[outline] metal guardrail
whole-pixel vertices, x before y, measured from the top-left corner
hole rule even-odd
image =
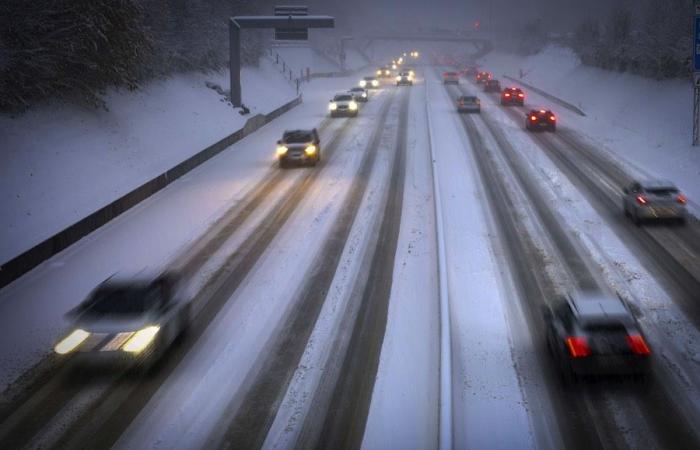
[[[124,195],[29,249],[0,266],[0,289],[28,272],[41,263],[47,260],[120,215],[132,208],[229,147],[289,110],[302,103],[302,96],[298,97],[265,115],[259,114],[248,119],[243,127],[164,172]]]

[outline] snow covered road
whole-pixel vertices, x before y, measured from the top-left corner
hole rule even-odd
[[[676,440],[700,445],[694,425],[700,416],[699,308],[691,297],[700,278],[697,220],[682,229],[663,227],[636,229],[616,215],[619,186],[631,172],[598,154],[594,139],[578,131],[573,120],[555,136],[526,134],[521,126],[522,110],[498,106],[498,98],[482,94],[482,114],[462,116],[455,111],[456,97],[478,89],[466,79],[457,87],[445,87],[433,66],[421,66],[414,87],[381,86],[353,120],[325,118],[328,92],[348,88],[356,79],[321,80],[301,106],[260,130],[143,204],[0,291],[0,359],[4,392],[0,406],[0,447],[81,448],[89,441],[91,448],[351,448],[384,449],[473,448],[669,448]],[[76,373],[48,353],[63,328],[61,316],[110,273],[144,266],[176,268],[187,280],[196,311],[190,336],[175,347],[153,375]],[[653,383],[645,385],[623,382],[582,383],[574,389],[564,383],[546,349],[542,309],[567,291],[583,288],[618,293],[630,302],[654,348]],[[272,162],[272,145],[284,129],[318,126],[324,155],[318,167],[281,170]]]

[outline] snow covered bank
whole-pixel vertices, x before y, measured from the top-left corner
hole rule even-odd
[[[496,78],[502,78],[503,74],[518,78],[522,70],[524,81],[579,107],[588,115],[584,118],[578,118],[553,105],[565,121],[575,121],[575,126],[632,166],[644,173],[673,180],[683,189],[696,204],[700,202],[700,148],[691,147],[692,127],[692,95],[690,82],[686,80],[657,81],[630,74],[613,72],[583,65],[575,54],[569,49],[558,47],[548,47],[540,53],[527,57],[498,52],[493,52],[479,61],[485,69],[493,71]],[[537,103],[541,98],[531,95],[529,104]]]
[[[87,110],[65,105],[47,105],[16,118],[0,117],[0,133],[3,143],[0,153],[0,208],[4,212],[0,221],[0,261],[6,261],[66,227],[243,126],[249,116],[242,116],[206,83],[213,83],[225,88],[228,84],[228,72],[205,74],[193,73],[153,82],[140,91],[132,93],[111,92],[106,97],[110,111]],[[295,89],[279,75],[269,62],[263,61],[259,69],[243,69],[243,94],[252,114],[269,112],[295,97]]]

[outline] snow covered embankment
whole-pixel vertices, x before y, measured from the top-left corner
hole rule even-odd
[[[4,212],[0,221],[0,262],[7,261],[217,141],[241,128],[252,114],[269,112],[294,98],[297,92],[277,71],[270,62],[262,60],[258,69],[244,68],[242,75],[244,101],[251,110],[251,115],[242,116],[218,93],[206,84],[228,87],[228,72],[183,74],[165,80],[152,82],[142,90],[134,93],[110,92],[106,97],[109,111],[87,110],[72,106],[50,104],[33,110],[16,118],[0,116],[0,133],[3,143],[0,153],[0,208]]]

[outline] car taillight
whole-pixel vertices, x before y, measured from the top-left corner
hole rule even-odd
[[[651,353],[649,348],[644,339],[641,335],[628,335],[626,339],[633,353],[639,355],[650,355]]]
[[[570,353],[573,358],[580,358],[590,356],[591,352],[585,337],[571,336],[567,337],[565,342]]]
[[[530,116],[530,120],[535,121],[537,120],[537,117],[535,115],[531,115],[533,116]]]
[[[642,195],[638,195],[636,198],[637,202],[642,205],[645,205],[649,203],[648,199],[644,196]]]
[[[524,94],[520,93],[519,95],[518,93],[518,97],[524,97]]]
[[[554,115],[553,115],[549,117],[551,118],[550,119],[551,121],[555,121],[556,119]]]
[[[507,93],[503,95],[506,97],[510,97],[510,95],[511,94]]]
[[[677,202],[681,204],[685,204],[687,203],[687,199],[683,194],[679,194],[677,197]]]

